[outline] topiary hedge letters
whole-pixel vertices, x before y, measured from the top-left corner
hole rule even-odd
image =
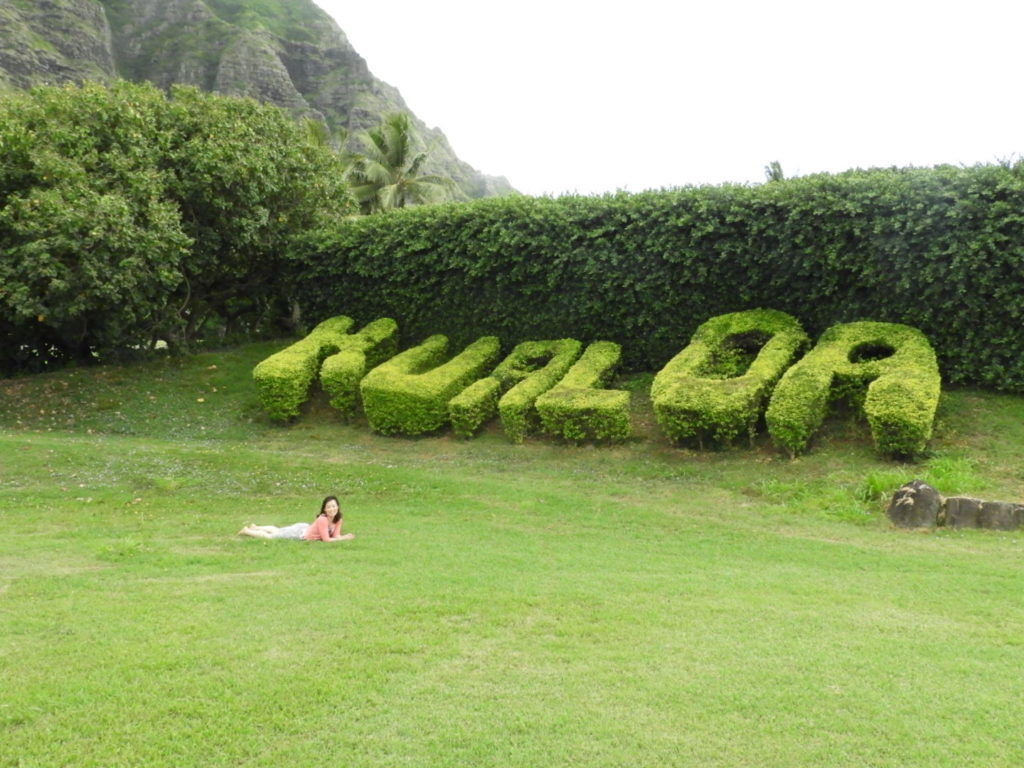
[[[655,377],[650,391],[658,423],[672,441],[678,443],[695,440],[701,445],[707,440],[720,444],[729,444],[738,434],[747,433],[753,440],[756,424],[775,385],[796,357],[810,342],[796,318],[775,310],[751,310],[712,318],[699,327],[687,347],[672,359]]]
[[[810,437],[821,425],[831,403],[843,399],[866,414],[876,447],[881,454],[897,456],[913,455],[923,450],[930,436],[940,393],[941,380],[934,352],[925,336],[919,330],[904,325],[874,322],[856,322],[833,327],[824,334],[811,352],[786,372],[776,389],[765,416],[769,432],[775,442],[793,455],[804,450]]]
[[[561,381],[536,399],[536,408],[545,432],[572,442],[587,440],[616,441],[627,439],[631,433],[629,418],[629,391],[604,389],[611,380],[621,360],[621,346],[611,341],[598,341],[589,345],[580,358],[569,370]]]
[[[415,435],[434,431],[445,425],[449,420],[448,402],[478,377],[498,358],[501,346],[497,337],[482,337],[447,362],[443,362],[449,339],[442,335],[433,335],[418,346],[401,353],[370,371],[360,384],[364,410],[371,428],[379,433]]]
[[[462,345],[481,334],[498,335],[506,344],[545,338],[611,339],[621,344],[625,370],[658,371],[708,318],[756,307],[770,307],[797,317],[807,332],[816,338],[832,325],[864,319],[912,325],[925,333],[935,347],[944,380],[1024,393],[1024,161],[1009,165],[872,170],[803,177],[750,186],[695,187],[598,197],[531,198],[522,196],[418,208],[338,223],[335,229],[310,243],[299,259],[299,291],[307,317],[325,317],[341,305],[360,318],[395,317],[405,332],[417,338],[440,332]]]
[[[498,337],[483,336],[448,360],[448,338],[439,334],[394,356],[397,326],[386,318],[369,324],[356,334],[349,333],[353,320],[342,315],[319,324],[310,335],[257,365],[254,374],[262,404],[274,419],[296,415],[321,364],[320,381],[332,404],[346,416],[355,411],[357,386],[370,427],[379,433],[414,435],[437,431],[450,423],[456,434],[469,438],[498,411],[507,437],[519,443],[538,423],[545,432],[571,442],[624,440],[631,436],[629,391],[606,389],[622,358],[622,347],[611,341],[596,341],[585,347],[574,339],[522,342],[488,374],[501,352]],[[762,413],[773,441],[793,455],[803,451],[833,402],[842,400],[865,412],[877,450],[884,455],[907,456],[923,451],[930,436],[941,385],[935,354],[923,333],[906,325],[864,321],[837,325],[827,331],[806,357],[792,363],[810,341],[795,318],[782,312],[762,309],[727,314],[704,322],[690,341],[654,378],[650,392],[657,420],[672,442],[705,441],[725,445],[744,432],[752,438]]]
[[[572,338],[547,341],[527,341],[518,345],[490,376],[475,383],[450,402],[450,407],[455,434],[468,437],[497,411],[500,415],[502,426],[507,437],[514,442],[522,442],[528,431],[537,426],[538,420],[535,407],[536,399],[557,384],[580,355],[582,344]]]
[[[259,399],[265,411],[276,420],[288,420],[298,415],[300,406],[306,401],[313,380],[320,372],[322,387],[331,395],[331,404],[345,415],[350,415],[355,409],[356,386],[368,369],[392,356],[397,349],[397,324],[391,319],[383,318],[368,325],[355,335],[349,332],[355,321],[346,316],[337,316],[321,322],[303,339],[259,363],[253,372]]]

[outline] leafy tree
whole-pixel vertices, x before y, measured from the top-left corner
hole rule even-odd
[[[5,94],[0,115],[0,370],[31,370],[57,358],[89,358],[92,353],[147,341],[162,321],[169,299],[180,283],[182,262],[192,243],[181,227],[176,204],[165,196],[166,176],[159,168],[160,129],[154,116],[164,98],[156,90],[122,86],[109,89],[93,84],[82,88],[49,88]]]
[[[366,214],[427,203],[440,202],[448,196],[454,185],[451,179],[435,175],[420,175],[428,153],[416,150],[419,140],[407,114],[397,113],[386,117],[378,127],[359,137],[364,153],[354,156],[348,172],[353,194],[359,203],[361,212]]]
[[[168,193],[180,207],[183,230],[195,241],[183,270],[184,290],[179,292],[178,335],[185,342],[211,321],[225,332],[244,330],[281,316],[289,299],[286,282],[282,283],[293,239],[355,210],[345,185],[343,159],[330,146],[313,136],[308,124],[297,124],[283,110],[246,99],[231,99],[204,93],[193,88],[177,87],[172,90],[167,112],[168,145],[164,163],[169,174]]]
[[[0,104],[0,371],[31,370],[55,361],[119,355],[134,347],[149,347],[157,337],[182,346],[213,330],[254,330],[282,319],[290,295],[285,266],[296,237],[354,210],[338,152],[311,141],[308,129],[274,107],[178,87],[168,96],[151,86],[118,82],[109,87],[93,84],[10,92]]]

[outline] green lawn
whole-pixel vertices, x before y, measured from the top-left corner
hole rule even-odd
[[[761,440],[755,447],[704,453],[671,449],[653,426],[643,375],[620,383],[635,389],[636,440],[622,446],[570,448],[538,438],[513,446],[494,427],[475,440],[378,438],[362,424],[342,425],[319,397],[293,426],[272,426],[260,415],[249,375],[253,365],[280,345],[258,344],[189,358],[0,381],[0,766],[723,766],[1019,766],[1024,764],[1024,566],[1024,534],[971,531],[906,532],[888,525],[878,496],[918,476],[947,492],[1024,501],[1024,398],[963,391],[944,393],[932,456],[918,465],[897,465],[874,457],[866,425],[846,416],[831,421],[808,455],[790,462]],[[234,534],[246,522],[285,524],[312,518],[323,495],[338,493],[355,541],[327,545],[243,539]]]

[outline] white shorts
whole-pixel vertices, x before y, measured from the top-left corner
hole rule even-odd
[[[303,540],[306,532],[310,526],[308,523],[299,522],[283,528],[279,528],[277,532],[272,534],[271,538],[276,539],[280,539]]]

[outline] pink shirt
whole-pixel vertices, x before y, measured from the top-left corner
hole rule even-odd
[[[337,537],[337,532],[326,515],[319,515],[306,531],[303,538],[306,540],[319,541],[329,541]]]

